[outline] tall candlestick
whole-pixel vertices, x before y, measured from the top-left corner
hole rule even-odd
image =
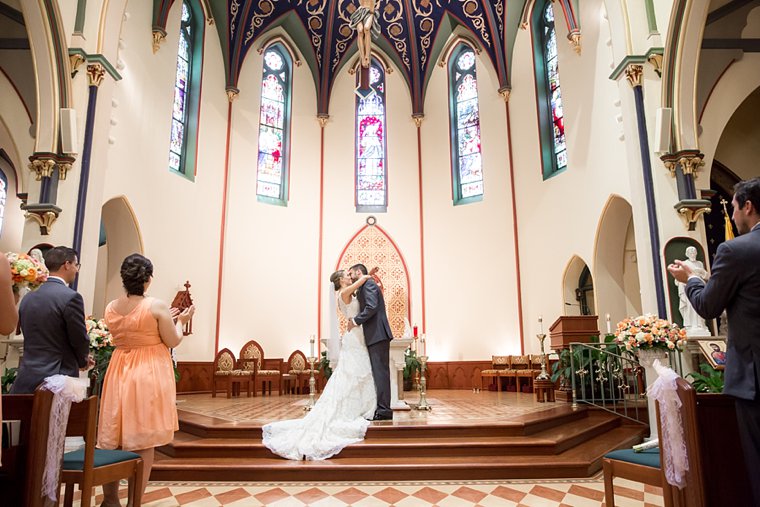
[[[606,322],[607,330],[607,334],[611,334],[611,328],[610,315],[608,312],[606,315]]]
[[[422,356],[426,356],[426,337],[424,333],[422,335],[421,342],[421,346]]]
[[[311,335],[310,338],[310,350],[311,352],[310,357],[315,357],[315,347],[314,349],[315,343],[315,339],[314,335]]]
[[[539,327],[539,334],[543,334],[543,330],[542,317],[540,314],[538,319]]]

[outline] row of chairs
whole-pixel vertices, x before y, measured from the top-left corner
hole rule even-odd
[[[0,505],[24,505],[28,507],[41,507],[47,503],[42,496],[43,474],[48,456],[48,435],[50,431],[50,417],[54,393],[39,387],[35,395],[2,395],[2,412],[4,421],[17,420],[21,426],[18,445],[3,450],[2,466],[0,470],[0,483],[3,493]],[[129,478],[129,503],[136,506],[141,504],[143,473],[143,461],[138,454],[125,451],[96,449],[97,413],[97,396],[92,396],[79,403],[72,403],[66,430],[66,437],[84,437],[85,448],[63,454],[60,481],[65,486],[64,505],[69,506],[73,504],[74,485],[78,484],[82,492],[81,507],[91,506],[92,491],[94,487],[125,478]]]
[[[257,341],[251,340],[242,347],[238,358],[227,348],[223,349],[217,353],[214,364],[214,374],[212,382],[212,397],[216,397],[216,393],[220,389],[226,391],[228,399],[234,394],[239,394],[245,385],[248,397],[255,396],[260,385],[262,395],[267,393],[271,395],[273,386],[281,396],[284,388],[286,393],[296,392],[301,393],[307,392],[309,379],[312,372],[307,362],[305,354],[299,350],[294,351],[285,363],[282,358],[265,358],[263,349]],[[319,370],[315,368],[314,373],[315,377],[320,377]],[[317,386],[321,384],[318,378]]]
[[[481,370],[481,389],[485,389],[486,378],[491,384],[495,380],[497,385],[497,389],[501,389],[501,382],[504,378],[508,385],[511,378],[514,382],[516,391],[520,393],[522,381],[526,381],[532,390],[534,380],[541,372],[541,356],[537,354],[531,355],[527,355],[492,356],[492,369]]]

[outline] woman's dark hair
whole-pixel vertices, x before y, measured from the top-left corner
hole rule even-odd
[[[153,266],[150,260],[143,256],[135,253],[126,257],[121,266],[120,272],[124,288],[126,289],[128,295],[144,295],[144,284],[149,281],[153,274]]]
[[[344,275],[344,270],[339,270],[335,272],[330,276],[330,280],[334,285],[335,290],[338,291],[342,288],[340,282],[342,278]]]

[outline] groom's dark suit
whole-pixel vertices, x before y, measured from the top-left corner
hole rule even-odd
[[[707,319],[717,318],[726,308],[729,327],[729,333],[726,357],[724,393],[736,397],[736,409],[738,426],[756,505],[760,505],[760,483],[753,474],[760,470],[760,224],[749,232],[719,245],[713,262],[711,276],[706,284],[697,277],[690,277],[686,289],[688,298],[698,314]]]
[[[58,374],[77,377],[80,369],[86,366],[89,349],[89,338],[86,330],[83,299],[81,295],[67,286],[62,280],[51,278],[36,291],[28,294],[21,301],[19,310],[20,324],[24,337],[24,351],[17,377],[12,386],[11,394],[33,393],[39,384],[47,377]]]
[[[359,290],[357,297],[360,304],[360,313],[353,319],[356,325],[362,325],[371,365],[377,396],[377,402],[376,417],[392,418],[392,411],[390,407],[390,387],[389,354],[390,342],[393,338],[387,316],[384,299],[380,289],[373,279],[368,279]]]

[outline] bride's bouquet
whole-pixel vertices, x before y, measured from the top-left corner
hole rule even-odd
[[[49,272],[45,265],[30,255],[19,253],[9,252],[5,254],[10,263],[14,292],[18,292],[22,288],[27,288],[31,290],[35,290],[47,280]]]

